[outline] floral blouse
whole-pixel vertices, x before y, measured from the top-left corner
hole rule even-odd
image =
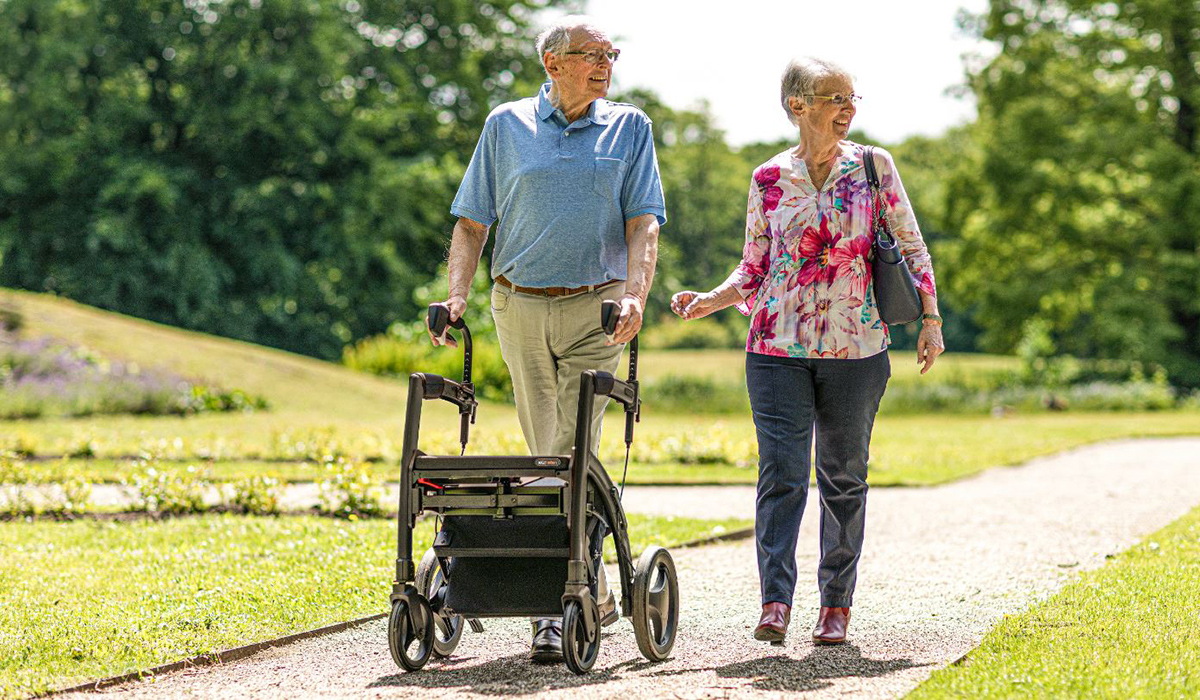
[[[887,325],[879,317],[871,282],[874,237],[869,225],[873,203],[863,164],[864,146],[845,140],[824,187],[820,189],[810,180],[805,162],[786,150],[755,169],[749,192],[745,243],[742,260],[729,280],[744,298],[737,308],[752,318],[746,351],[774,356],[853,359],[869,357],[885,350],[890,341]],[[876,148],[876,161],[881,187],[881,199],[894,235],[920,290],[936,295],[932,263],[890,154]]]

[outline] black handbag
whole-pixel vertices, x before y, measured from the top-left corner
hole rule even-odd
[[[891,231],[889,222],[881,204],[881,184],[875,168],[873,147],[864,147],[864,165],[873,203],[870,227],[874,235],[874,259],[872,263],[873,286],[880,317],[887,324],[908,324],[922,317],[923,308],[914,279],[898,246],[898,242]]]

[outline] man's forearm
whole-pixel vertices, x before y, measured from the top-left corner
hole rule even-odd
[[[635,295],[645,304],[654,276],[657,257],[659,226],[655,215],[647,214],[626,220],[626,238],[628,251],[626,293]]]
[[[460,297],[465,300],[469,291],[472,279],[477,269],[488,234],[488,227],[469,219],[460,218],[454,227],[448,259],[449,298]]]

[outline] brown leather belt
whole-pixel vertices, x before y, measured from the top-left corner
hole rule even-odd
[[[513,284],[502,275],[499,275],[494,281],[499,284],[520,293],[551,297],[563,297],[601,289],[615,284],[621,280],[612,280],[596,285],[586,285],[572,288],[564,287],[549,287],[541,288],[525,287]]]

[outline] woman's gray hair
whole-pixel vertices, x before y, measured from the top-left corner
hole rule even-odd
[[[544,29],[536,38],[536,52],[545,70],[545,56],[547,52],[560,55],[570,46],[572,32],[579,28],[591,29],[603,33],[591,18],[583,15],[569,15],[561,18]]]
[[[833,62],[812,57],[802,57],[789,62],[782,75],[780,92],[782,106],[791,123],[796,124],[795,116],[789,104],[789,98],[794,97],[803,98],[815,94],[816,83],[824,78],[837,77],[853,78],[848,71]]]

